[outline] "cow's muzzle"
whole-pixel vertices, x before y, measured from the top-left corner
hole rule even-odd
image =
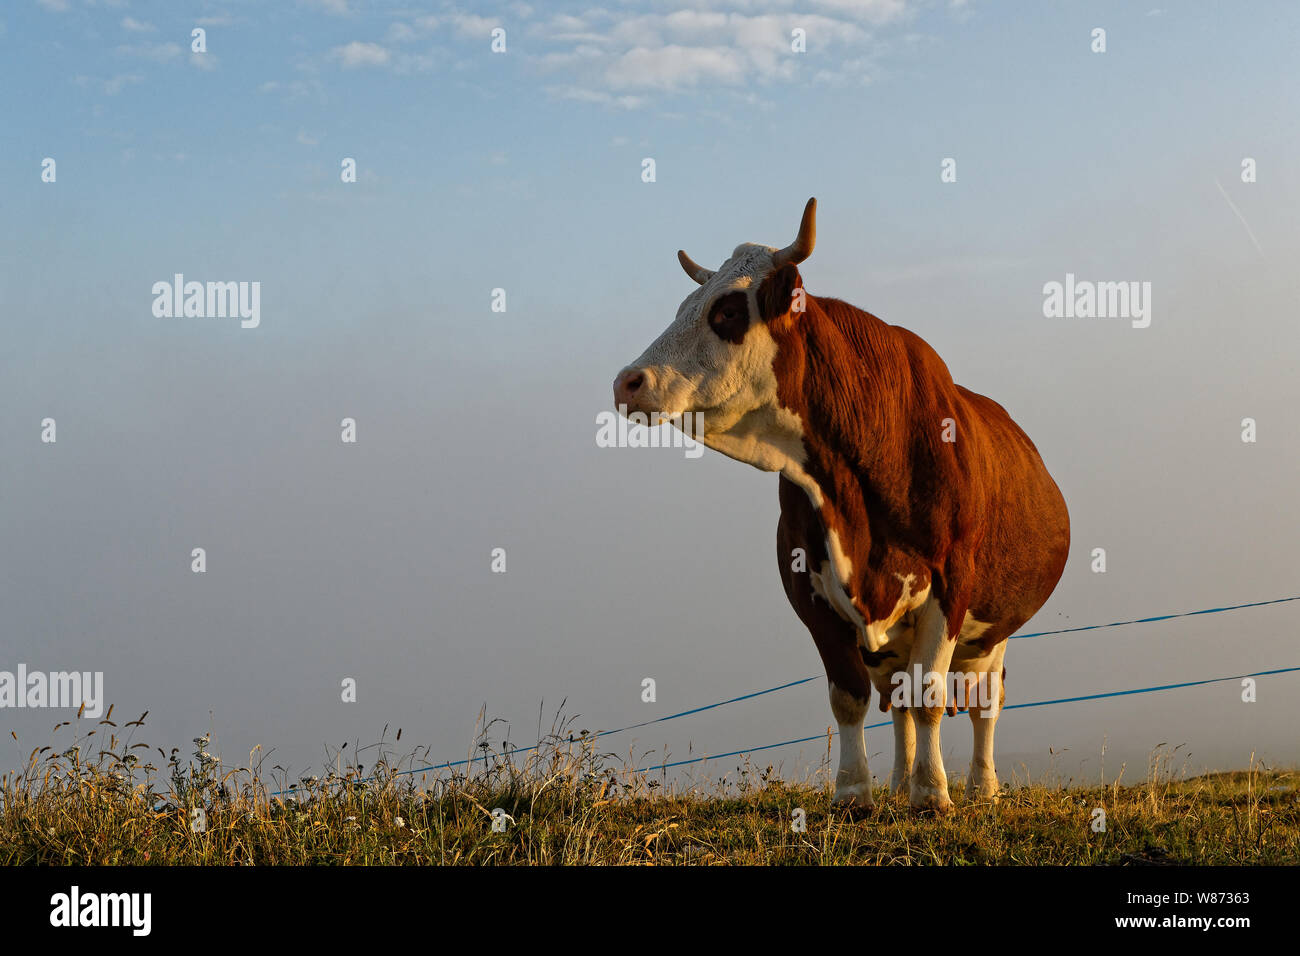
[[[619,407],[626,406],[627,412],[647,412],[652,411],[645,405],[645,398],[650,394],[652,387],[651,375],[647,370],[628,366],[623,369],[613,383],[614,404]]]

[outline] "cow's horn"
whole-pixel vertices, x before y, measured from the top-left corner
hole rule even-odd
[[[687,275],[700,285],[704,284],[715,274],[714,271],[703,268],[693,261],[684,251],[679,250],[678,255],[679,261]]]
[[[778,269],[787,264],[797,264],[807,259],[814,249],[816,238],[816,198],[810,198],[805,207],[796,241],[773,255],[773,265]]]

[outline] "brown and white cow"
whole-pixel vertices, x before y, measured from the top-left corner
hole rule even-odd
[[[692,411],[698,440],[734,459],[780,474],[777,555],[788,599],[816,642],[828,678],[830,702],[841,736],[834,802],[870,808],[873,802],[863,729],[872,684],[887,711],[903,673],[925,677],[930,695],[902,698],[906,706],[894,706],[895,763],[890,786],[922,810],[951,808],[940,748],[940,717],[967,703],[965,681],[982,674],[994,691],[970,707],[975,746],[966,792],[973,798],[994,799],[999,791],[993,756],[994,727],[1005,695],[1001,687],[1005,641],[1044,604],[1061,576],[1070,544],[1067,505],[1031,441],[998,403],[955,384],[944,362],[920,337],[839,300],[806,294],[798,267],[815,244],[815,199],[809,199],[795,243],[783,249],[743,243],[717,271],[705,270],[680,251],[678,260],[699,287],[681,303],[674,322],[614,382],[615,403],[626,416],[638,412],[670,419]]]

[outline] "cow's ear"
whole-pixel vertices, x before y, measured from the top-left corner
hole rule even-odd
[[[796,291],[802,289],[802,280],[796,265],[787,264],[769,274],[762,282],[757,293],[757,299],[760,316],[763,321],[770,321],[790,311]]]

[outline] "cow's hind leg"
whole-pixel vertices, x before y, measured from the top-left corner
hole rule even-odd
[[[941,754],[940,727],[946,704],[944,688],[956,641],[949,637],[947,619],[936,600],[932,597],[919,613],[915,629],[916,635],[908,670],[914,674],[919,663],[924,684],[922,688],[913,688],[913,693],[933,695],[927,707],[923,696],[912,709],[916,732],[916,753],[910,785],[909,803],[916,809],[949,810],[952,806]],[[929,687],[932,682],[938,682],[938,688]]]
[[[915,728],[911,709],[902,707],[893,707],[891,714],[893,721],[895,748],[894,763],[890,781],[890,789],[893,794],[907,794],[910,789],[911,771],[915,755],[916,743]]]
[[[1003,672],[1002,664],[1005,647],[1004,642],[995,650],[990,667],[986,674],[988,686],[979,690],[988,706],[977,706],[973,703],[969,710],[973,731],[973,750],[969,776],[967,782],[967,801],[977,799],[996,802],[1000,790],[994,763],[994,732],[1005,696],[1001,676]]]

